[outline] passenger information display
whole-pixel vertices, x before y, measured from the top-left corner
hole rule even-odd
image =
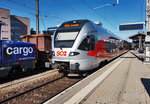
[[[119,27],[120,32],[121,31],[134,30],[142,30],[143,28],[143,24],[145,23],[130,23],[126,24],[120,24]]]
[[[79,24],[64,24],[64,27],[75,27],[79,26]]]

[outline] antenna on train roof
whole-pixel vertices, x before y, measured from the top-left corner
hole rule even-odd
[[[102,23],[100,22],[93,22],[96,24],[102,26]]]

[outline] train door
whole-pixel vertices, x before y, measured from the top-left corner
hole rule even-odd
[[[97,62],[96,54],[97,54],[95,50],[95,45],[96,39],[94,35],[93,34],[89,36],[89,42],[90,48],[91,58],[90,56],[91,60],[91,66],[92,68],[96,66]]]

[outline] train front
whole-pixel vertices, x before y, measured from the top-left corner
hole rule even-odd
[[[84,72],[84,71],[89,69],[91,64],[91,61],[87,55],[88,51],[83,51],[83,47],[84,43],[83,41],[86,36],[85,37],[86,32],[85,29],[89,26],[87,26],[89,22],[88,20],[79,20],[77,21],[71,21],[63,23],[62,25],[58,27],[53,36],[52,45],[52,60],[53,68],[58,68],[60,72],[65,73],[63,74],[68,75],[68,73],[73,73]]]

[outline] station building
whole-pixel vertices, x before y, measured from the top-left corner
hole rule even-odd
[[[131,39],[132,39],[132,49],[138,50],[139,52],[143,52],[144,50],[145,44],[145,40],[146,34],[142,33],[139,32],[139,33],[133,35],[128,38]]]

